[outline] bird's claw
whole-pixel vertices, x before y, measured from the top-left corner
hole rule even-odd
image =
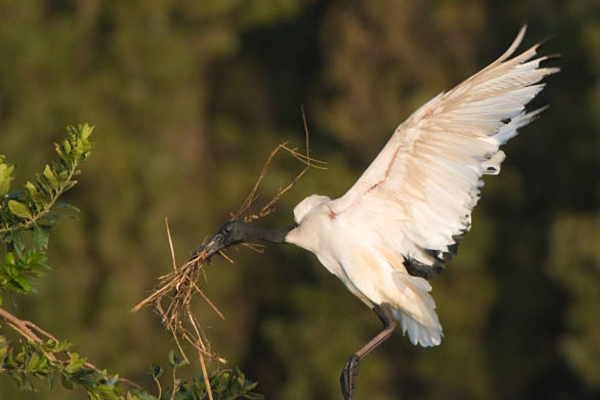
[[[341,389],[345,400],[352,400],[356,387],[356,380],[358,376],[359,366],[359,357],[353,354],[348,360],[346,364],[343,369],[340,379]]]

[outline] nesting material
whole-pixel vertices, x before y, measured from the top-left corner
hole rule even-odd
[[[158,278],[158,287],[147,297],[135,306],[132,311],[138,311],[146,306],[151,305],[157,313],[166,329],[171,333],[184,360],[189,361],[184,348],[186,343],[197,351],[202,367],[204,376],[209,376],[206,372],[205,357],[210,360],[215,360],[221,363],[226,363],[225,359],[218,356],[211,348],[201,320],[192,310],[195,299],[199,297],[221,318],[226,319],[222,313],[204,292],[200,284],[201,278],[206,282],[205,275],[205,266],[211,257],[201,246],[185,264],[177,266],[172,240],[167,220],[165,220],[173,264],[173,271]],[[281,144],[272,151],[267,159],[255,184],[237,212],[231,214],[231,220],[238,219],[248,222],[265,217],[275,211],[277,201],[299,181],[310,168],[324,169],[324,162],[310,158],[309,150],[308,130],[304,119],[306,139],[306,148],[305,153],[299,153],[297,149],[289,148],[286,143]],[[273,198],[261,206],[257,206],[259,188],[275,158],[282,150],[303,163],[304,167],[300,173],[293,178],[287,186],[280,188]],[[232,261],[227,255],[220,250],[219,254]],[[260,251],[262,247],[250,245],[254,249]]]

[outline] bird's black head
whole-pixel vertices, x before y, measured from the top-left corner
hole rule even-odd
[[[197,254],[205,250],[207,259],[221,250],[233,245],[242,243],[246,241],[252,240],[249,234],[251,230],[248,224],[238,220],[234,220],[223,225],[215,235],[195,252]]]

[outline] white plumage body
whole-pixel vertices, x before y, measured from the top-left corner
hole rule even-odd
[[[307,197],[293,210],[298,227],[289,232],[285,240],[313,252],[324,266],[341,280],[350,291],[370,307],[381,305],[389,308],[413,343],[428,346],[439,345],[443,335],[430,292],[432,287],[427,280],[409,274],[406,265],[407,259],[429,266],[446,259],[458,237],[469,231],[472,211],[478,200],[482,174],[497,175],[505,156],[499,147],[517,134],[517,129],[529,123],[541,110],[525,113],[525,107],[543,88],[542,78],[559,70],[539,66],[547,57],[534,58],[538,45],[511,59],[525,32],[523,28],[509,49],[497,60],[447,93],[442,93],[417,110],[398,128],[373,162],[345,195],[335,200],[315,195]]]

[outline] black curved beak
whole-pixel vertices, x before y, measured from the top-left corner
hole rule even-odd
[[[227,246],[225,241],[225,237],[221,232],[215,234],[212,238],[202,245],[195,251],[190,260],[196,259],[199,255],[203,254],[203,258],[206,260],[210,260],[211,257]]]

